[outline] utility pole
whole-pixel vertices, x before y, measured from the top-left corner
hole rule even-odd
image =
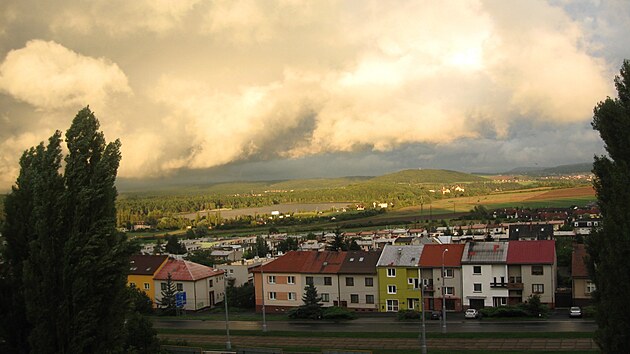
[[[420,300],[421,322],[420,344],[421,346],[421,354],[427,354],[426,335],[425,316],[424,309],[423,286],[422,278],[421,269],[419,269],[419,278]]]

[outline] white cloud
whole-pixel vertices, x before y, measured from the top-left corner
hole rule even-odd
[[[103,30],[112,36],[128,35],[138,31],[145,31],[160,34],[168,32],[180,26],[184,18],[200,0],[136,0],[132,1],[120,0],[96,0],[77,4],[73,3],[66,6],[62,12],[51,21],[50,26],[53,31],[58,32],[65,30],[78,31],[87,35],[98,30]]]
[[[10,51],[0,66],[0,91],[4,92],[21,101],[27,102],[39,109],[52,109],[90,104],[99,107],[104,105],[109,95],[116,93],[132,93],[126,76],[117,65],[103,58],[93,58],[81,55],[57,43],[51,41],[31,40],[23,48]]]

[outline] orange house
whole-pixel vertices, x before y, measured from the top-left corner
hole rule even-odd
[[[133,255],[130,259],[130,267],[128,277],[127,285],[131,287],[136,287],[143,291],[148,295],[152,302],[154,307],[156,306],[155,299],[155,292],[153,288],[154,284],[154,277],[158,272],[166,263],[168,256],[164,255]]]

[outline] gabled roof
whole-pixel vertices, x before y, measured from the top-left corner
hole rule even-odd
[[[507,257],[507,264],[551,264],[555,263],[555,241],[551,240],[534,240],[530,241],[509,241],[509,245]]]
[[[572,277],[576,277],[589,278],[590,276],[587,268],[585,259],[588,255],[584,244],[574,244],[573,248],[572,259]]]
[[[277,259],[264,265],[263,271],[273,273],[295,273],[318,274],[337,274],[346,256],[346,252],[342,251],[290,251]],[[260,266],[251,271],[254,272],[260,272]]]
[[[375,251],[348,251],[346,256],[339,270],[339,274],[376,274],[376,265],[381,254],[381,250],[377,250]]]
[[[461,264],[488,264],[505,263],[507,258],[508,242],[466,242],[464,250],[461,260]]]
[[[385,245],[377,264],[378,267],[396,266],[401,267],[417,267],[419,264],[420,258],[424,245]]]
[[[195,281],[224,273],[224,271],[216,269],[199,264],[193,262],[169,258],[166,263],[158,273],[154,277],[155,280],[166,280],[168,277],[169,272],[173,281]]]
[[[130,258],[130,264],[129,275],[153,275],[158,269],[169,257],[165,255],[132,255]]]
[[[427,244],[422,251],[420,262],[421,267],[442,267],[442,254],[446,248],[448,251],[444,255],[444,265],[447,267],[457,267],[461,266],[461,260],[465,245],[463,244]]]

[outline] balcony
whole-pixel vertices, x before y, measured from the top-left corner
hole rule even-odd
[[[523,290],[524,286],[523,283],[517,282],[509,282],[511,283],[507,283],[507,286],[508,290]]]
[[[491,284],[490,282],[490,287],[493,288],[506,288],[508,287],[508,283],[503,282],[503,283],[492,282]]]
[[[434,289],[433,285],[427,285],[423,286],[423,291],[428,292],[433,292],[434,290]]]

